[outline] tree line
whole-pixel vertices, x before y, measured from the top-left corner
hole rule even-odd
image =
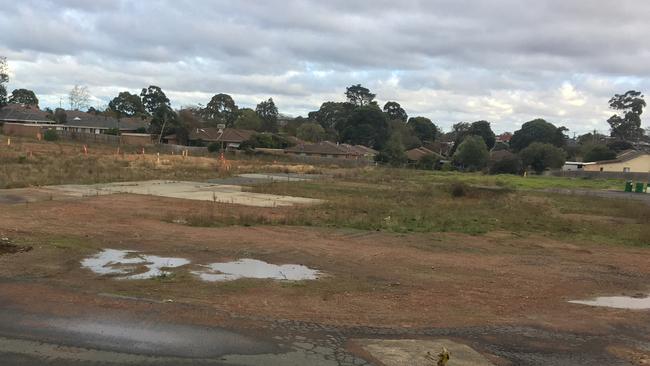
[[[578,137],[577,144],[571,143],[565,126],[559,127],[542,119],[536,119],[525,123],[513,134],[509,143],[498,143],[489,121],[463,122],[455,124],[449,132],[443,133],[434,122],[423,116],[409,117],[405,109],[396,101],[388,101],[381,107],[375,99],[376,95],[359,83],[345,88],[345,102],[326,101],[316,110],[308,113],[306,117],[282,118],[272,98],[259,102],[254,109],[239,107],[230,95],[223,93],[215,94],[205,105],[189,106],[174,111],[169,99],[160,87],[153,85],[143,88],[139,94],[123,91],[113,98],[103,110],[88,108],[90,95],[87,87],[76,86],[69,92],[70,108],[79,110],[87,108],[88,112],[118,118],[145,118],[150,120],[149,132],[162,137],[168,134],[176,134],[178,140],[186,144],[191,128],[223,126],[275,134],[280,133],[276,137],[258,136],[246,146],[284,147],[290,144],[280,136],[295,136],[310,143],[327,140],[371,147],[379,151],[377,161],[400,167],[408,162],[406,150],[424,146],[449,157],[455,168],[466,170],[489,170],[493,172],[520,172],[525,166],[540,171],[561,166],[567,158],[582,158],[587,161],[604,160],[615,157],[616,153],[631,147],[633,143],[646,138],[641,127],[641,116],[646,105],[643,94],[633,90],[611,97],[608,107],[617,112],[608,119],[612,139],[606,140],[604,136],[590,133]],[[38,99],[32,90],[16,89],[8,96],[5,86],[8,80],[6,59],[0,57],[0,106],[11,102],[38,106]],[[65,123],[65,111],[57,109],[51,113],[54,120]],[[430,157],[420,164],[427,168],[441,166]]]

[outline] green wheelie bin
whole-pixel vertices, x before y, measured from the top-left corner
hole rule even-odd
[[[625,192],[632,192],[632,190],[633,186],[631,181],[626,181],[625,184]]]

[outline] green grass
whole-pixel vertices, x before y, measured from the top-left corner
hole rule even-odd
[[[471,185],[485,186],[506,187],[514,189],[527,189],[531,190],[542,189],[614,189],[623,190],[624,180],[610,179],[593,179],[530,175],[525,177],[513,175],[487,175],[480,173],[445,172],[439,171],[424,171],[401,169],[368,169],[353,171],[347,174],[351,179],[370,182],[385,182],[389,183],[406,181],[420,184],[441,183],[449,183],[455,181],[461,181]]]
[[[327,181],[316,181],[296,183],[273,183],[252,187],[255,192],[316,198],[326,200],[322,205],[293,208],[282,218],[272,220],[271,224],[347,228],[405,233],[414,232],[454,232],[476,235],[484,234],[492,231],[504,231],[525,235],[541,235],[564,240],[642,246],[650,246],[650,206],[634,201],[615,201],[607,199],[583,196],[574,196],[525,190],[514,190],[505,185],[470,186],[465,182],[478,183],[482,177],[473,174],[461,181],[456,180],[457,175],[441,175],[448,178],[448,182],[435,181],[426,183],[427,174],[406,174],[402,172],[384,171],[385,175],[379,176],[374,172],[350,176]],[[457,197],[451,194],[452,185],[457,185],[460,181],[464,194]],[[621,221],[608,216],[622,217],[628,219]],[[268,219],[260,224],[270,224]],[[376,184],[369,178],[372,174]],[[567,216],[570,212],[578,216]]]

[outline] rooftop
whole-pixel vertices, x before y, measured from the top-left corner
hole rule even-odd
[[[48,113],[39,109],[37,106],[27,106],[19,104],[9,104],[0,110],[0,121],[9,122],[36,123],[52,124],[56,122],[48,118]]]

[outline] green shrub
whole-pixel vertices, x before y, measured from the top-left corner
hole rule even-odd
[[[466,183],[459,181],[455,181],[450,183],[448,189],[452,197],[462,197],[467,195],[469,187]]]
[[[551,144],[545,143],[534,142],[520,152],[519,154],[525,166],[529,166],[538,173],[542,173],[546,169],[553,169],[562,167],[566,159],[566,155],[565,151]]]
[[[419,160],[416,165],[417,170],[418,169],[425,170],[433,170],[439,167],[439,159],[434,155],[426,155]]]
[[[591,162],[609,160],[616,159],[617,155],[615,151],[611,150],[609,147],[602,145],[594,145],[592,146],[587,146],[585,149],[583,159],[584,162]]]
[[[46,130],[43,135],[44,140],[47,141],[57,141],[59,138],[58,133],[54,130]]]
[[[221,144],[216,142],[211,142],[207,147],[208,151],[211,153],[219,152],[221,149]]]
[[[454,164],[461,167],[463,170],[472,171],[481,170],[487,166],[489,155],[487,147],[482,137],[473,135],[472,135],[465,138],[454,154],[453,159]]]
[[[520,174],[522,169],[522,163],[520,158],[516,155],[504,150],[496,151],[491,153],[490,159],[488,165],[490,174]]]

